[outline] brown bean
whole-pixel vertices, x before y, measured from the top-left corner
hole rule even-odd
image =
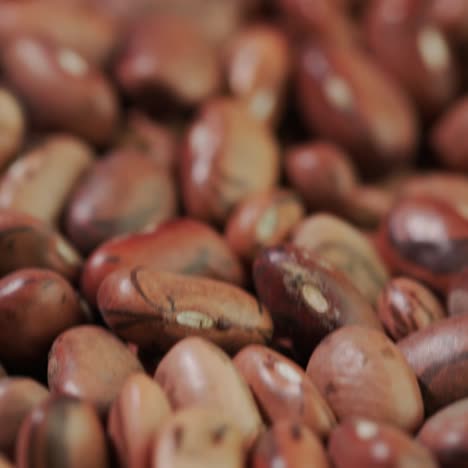
[[[278,466],[284,466],[290,468],[304,468],[313,466],[315,468],[329,468],[330,466],[326,453],[319,440],[308,428],[295,422],[291,422],[287,420],[276,422],[269,431],[260,436],[252,455],[252,468],[274,468]]]
[[[363,417],[389,423],[407,431],[413,431],[421,424],[424,412],[423,402],[415,375],[398,348],[382,332],[358,326],[347,326],[336,331],[323,340],[313,353],[307,367],[307,373],[319,389],[340,421],[348,417]]]
[[[392,467],[411,468],[437,468],[437,464],[427,449],[393,426],[364,419],[352,419],[342,423],[332,432],[329,443],[328,452],[335,468],[359,468],[363,467],[370,468]]]
[[[109,435],[118,454],[120,463],[123,468],[141,468],[150,466],[151,446],[156,433],[170,415],[171,411],[169,403],[163,391],[155,381],[143,373],[138,373],[130,376],[121,389],[119,395],[112,404],[108,420],[108,429]]]
[[[76,468],[85,466],[91,468],[105,468],[109,466],[109,461],[104,433],[95,410],[88,404],[67,396],[59,396],[46,401],[32,411],[23,423],[18,437],[17,450],[17,468],[24,468],[61,466],[71,468]]]
[[[177,205],[175,185],[173,179],[166,170],[160,169],[145,155],[133,150],[120,149],[113,151],[94,165],[82,179],[71,196],[66,212],[66,231],[70,240],[83,252],[88,253],[105,241],[117,235],[139,231],[149,223],[153,223],[155,227],[176,215]]]
[[[291,338],[299,353],[307,359],[310,353],[323,337],[338,327],[349,324],[360,324],[380,330],[382,328],[377,316],[365,299],[346,278],[343,274],[322,257],[314,252],[291,245],[285,245],[264,250],[256,259],[253,270],[255,285],[259,298],[266,306],[272,315],[275,325],[275,334],[281,337],[285,336]]]
[[[30,36],[20,36],[9,42],[2,55],[2,62],[6,78],[24,101],[36,126],[41,128],[68,131],[96,144],[104,144],[112,138],[119,116],[118,102],[114,90],[105,76],[94,66],[72,49],[62,47],[38,37]]]
[[[127,94],[140,98],[149,95],[151,100],[170,99],[178,104],[191,106],[196,105],[214,94],[218,89],[220,82],[220,72],[214,50],[192,24],[191,22],[175,15],[152,15],[141,19],[133,26],[117,62],[115,74],[119,83]]]
[[[447,294],[447,310],[449,316],[454,316],[468,313],[468,268],[465,268],[460,274],[455,277],[451,284]]]
[[[291,63],[288,43],[283,33],[278,29],[265,24],[258,24],[245,29],[233,38],[227,49],[226,68],[227,79],[230,90],[235,96],[242,100],[252,115],[260,121],[272,124],[276,124],[284,106],[284,102],[287,80],[291,70]]]
[[[310,210],[326,210],[344,214],[344,205],[347,199],[357,184],[357,177],[347,154],[334,144],[324,141],[315,142],[293,147],[286,154],[285,167],[289,181],[304,199]]]
[[[428,419],[423,426],[418,435],[417,439],[433,453],[439,463],[441,468],[462,468],[468,458],[468,399],[463,399],[452,404],[441,410]]]
[[[118,394],[128,376],[143,369],[139,361],[127,347],[106,330],[95,326],[83,325],[66,331],[57,337],[49,353],[48,372],[48,384],[52,393],[70,395],[90,402],[102,413],[106,412]]]
[[[215,343],[228,352],[233,353],[250,343],[258,343],[265,344],[272,337],[273,325],[269,313],[254,297],[239,288],[219,281],[163,272],[151,268],[138,267],[130,269],[122,269],[108,276],[102,283],[98,293],[98,306],[107,325],[122,339],[137,344],[140,348],[156,352],[160,350],[166,351],[179,340],[191,335],[201,336]]]
[[[262,413],[269,423],[274,423],[282,419],[288,419],[303,424],[320,437],[327,437],[336,422],[335,417],[325,401],[311,380],[299,366],[282,355],[264,346],[251,345],[242,349],[235,357],[233,361],[237,368],[248,384]]]
[[[174,410],[178,410],[200,405],[212,407],[229,420],[241,431],[243,438],[248,444],[252,443],[262,428],[261,418],[248,387],[230,359],[222,350],[209,342],[198,337],[190,337],[179,342],[164,356],[157,369],[154,377],[166,393]]]
[[[56,224],[68,198],[78,180],[91,165],[93,161],[93,154],[91,149],[83,142],[73,137],[65,135],[49,137],[46,141],[24,155],[11,164],[0,180],[0,207],[10,208],[27,213],[51,224]]]
[[[0,450],[10,456],[14,455],[15,444],[18,432],[23,421],[30,412],[39,404],[48,397],[49,394],[46,388],[30,378],[16,377],[0,379],[0,418],[2,421],[0,428]]]
[[[226,240],[236,254],[248,263],[252,262],[258,252],[263,248],[275,245],[285,241],[292,229],[303,218],[305,210],[300,200],[294,192],[281,189],[276,189],[266,192],[260,192],[247,197],[237,206],[229,218],[225,230]]]
[[[47,354],[55,338],[61,333],[67,329],[87,321],[86,311],[81,304],[78,296],[71,286],[63,277],[52,271],[40,269],[20,269],[0,279],[0,359],[8,368],[16,371],[21,370],[29,372],[36,370],[47,363]]]
[[[355,287],[374,306],[379,294],[389,279],[387,270],[371,242],[360,232],[351,225],[332,215],[326,214],[318,214],[307,218],[297,226],[292,237],[292,242],[299,247],[313,250],[341,271]]]
[[[76,279],[83,261],[79,255],[63,237],[32,216],[8,209],[0,209],[0,256],[2,260],[0,264],[0,276],[13,272],[18,269],[31,267],[44,268],[55,271],[70,280]]]
[[[91,304],[95,304],[99,286],[107,275],[121,268],[142,265],[146,265],[159,270],[190,275],[205,276],[241,285],[244,281],[244,274],[238,259],[233,253],[223,238],[209,226],[190,219],[181,219],[163,224],[151,232],[142,234],[135,234],[109,241],[101,246],[88,258],[83,271],[81,287],[83,293]]]
[[[400,274],[414,278],[429,285],[433,289],[445,293],[456,274],[462,270],[467,263],[468,257],[468,251],[464,245],[468,245],[468,221],[465,210],[461,210],[454,206],[438,199],[426,197],[410,197],[397,202],[381,225],[377,240],[378,249],[391,271],[395,274]]]
[[[155,440],[151,462],[151,468],[182,468],[186,467],[197,468],[243,468],[245,464],[245,450],[241,433],[229,418],[214,409],[205,407],[195,407],[177,412],[160,430]]]
[[[0,88],[0,169],[7,165],[10,160],[16,155],[22,144],[25,130],[25,119],[23,111],[17,99],[11,92],[4,88]]]
[[[404,87],[424,113],[431,116],[440,111],[457,94],[458,80],[455,62],[448,43],[442,32],[433,23],[424,19],[424,10],[429,2],[415,2],[411,0],[378,0],[370,2],[366,14],[364,29],[367,42],[376,59],[387,72]]]
[[[400,340],[408,335],[428,326],[435,321],[443,319],[446,315],[441,305],[432,292],[416,281],[409,278],[401,277],[389,281],[379,296],[377,309],[379,317],[389,335],[395,340]]]
[[[309,42],[302,50],[299,57],[297,88],[299,105],[308,126],[322,137],[330,139],[347,150],[362,170],[368,173],[382,172],[383,169],[393,169],[413,158],[418,136],[418,126],[414,110],[404,94],[366,55],[356,48],[330,43]]]
[[[235,205],[243,198],[253,193],[272,188],[278,179],[279,171],[278,146],[271,132],[261,123],[255,120],[239,102],[224,97],[206,102],[187,134],[181,156],[181,187],[185,208],[190,216],[207,221],[223,223]]]
[[[431,414],[438,409],[458,400],[468,396],[468,316],[461,315],[436,322],[400,341],[398,345],[418,377],[425,403],[426,414]]]

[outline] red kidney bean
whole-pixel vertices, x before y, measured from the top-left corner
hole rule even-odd
[[[107,79],[99,70],[75,51],[34,36],[20,36],[9,42],[2,53],[2,62],[6,78],[24,101],[36,126],[49,129],[68,131],[97,144],[107,143],[113,136],[119,116],[118,102],[114,91]]]
[[[291,242],[299,247],[313,250],[341,271],[354,286],[371,304],[375,305],[378,296],[389,278],[386,268],[371,242],[359,231],[347,223],[332,215],[324,214],[318,214],[307,218],[298,225],[294,231]]]
[[[258,252],[263,248],[275,245],[286,240],[294,226],[303,218],[305,210],[300,200],[295,193],[288,190],[277,189],[266,192],[260,192],[247,197],[237,206],[227,222],[225,233],[228,244],[237,255],[248,263],[252,262]]]
[[[113,151],[93,166],[82,179],[71,196],[66,212],[66,229],[69,239],[83,252],[88,253],[105,241],[120,234],[130,233],[141,230],[150,222],[156,226],[176,215],[177,205],[175,185],[173,179],[167,171],[159,168],[145,155],[133,150],[120,149]]]
[[[335,468],[359,468],[364,467],[368,468],[395,467],[428,468],[437,468],[437,464],[428,450],[398,429],[389,425],[364,419],[352,419],[342,423],[332,432],[329,443],[328,450],[329,455]]]
[[[290,56],[289,45],[286,38],[279,29],[263,24],[258,24],[241,31],[230,43],[227,50],[226,67],[227,80],[231,92],[244,102],[252,116],[260,121],[272,124],[277,122],[283,109],[287,81],[292,67]]]
[[[380,253],[393,273],[412,277],[428,285],[437,291],[446,292],[450,283],[455,276],[467,263],[467,256],[464,249],[468,236],[468,220],[463,212],[443,201],[426,197],[410,197],[397,202],[381,225],[377,241]]]
[[[425,403],[426,414],[431,415],[434,411],[462,398],[468,397],[468,316],[461,315],[436,322],[400,341],[398,345],[418,377]]]
[[[46,401],[34,409],[23,423],[19,434],[17,446],[17,468],[27,468],[35,466],[66,466],[70,468],[76,468],[84,466],[91,468],[106,468],[110,465],[103,428],[95,411],[90,404],[63,395]]]
[[[0,275],[5,275],[21,268],[35,267],[53,270],[70,280],[75,280],[81,268],[82,260],[79,255],[63,237],[34,217],[8,209],[0,209],[0,256],[2,260],[0,264]]]
[[[11,92],[4,88],[0,88],[0,169],[7,165],[10,160],[16,155],[22,144],[25,130],[25,119],[23,111],[17,99]]]
[[[454,45],[466,45],[468,38],[468,4],[463,0],[432,0],[429,7],[428,16],[444,33]]]
[[[451,284],[447,294],[447,307],[448,315],[451,316],[460,315],[468,313],[468,268],[464,268],[462,272],[455,277]]]
[[[286,152],[285,167],[288,179],[291,184],[305,200],[310,210],[325,210],[344,214],[345,210],[344,205],[357,184],[357,176],[347,154],[338,147],[332,143],[321,140],[294,147]]]
[[[343,146],[366,173],[381,172],[383,168],[392,169],[412,159],[418,138],[418,126],[413,108],[403,93],[364,53],[353,47],[329,43],[309,42],[301,51],[299,57],[297,87],[299,106],[310,129],[318,132],[321,137],[329,139]]]
[[[366,14],[364,29],[367,42],[376,59],[389,74],[400,83],[411,96],[424,113],[431,116],[440,111],[456,94],[458,86],[458,80],[455,62],[448,43],[441,30],[433,23],[424,18],[424,9],[430,2],[407,0],[377,0],[369,3]]]
[[[41,269],[20,269],[0,279],[0,360],[10,369],[18,371],[20,369],[31,372],[36,370],[47,362],[47,354],[55,338],[63,331],[87,321],[87,311],[81,303],[77,294],[66,280],[55,272]]]
[[[17,435],[23,421],[33,409],[49,396],[47,389],[32,379],[23,377],[0,378],[0,417],[3,422],[0,428],[0,450],[13,458]]]
[[[133,373],[143,371],[141,364],[131,351],[113,335],[104,329],[95,326],[83,325],[68,330],[58,336],[53,345],[49,354],[48,371],[48,384],[52,393],[70,395],[90,402],[102,413],[107,412],[120,390],[128,376]]]
[[[179,342],[164,356],[157,369],[154,377],[166,393],[175,411],[196,406],[206,406],[211,407],[230,420],[241,432],[244,440],[248,444],[252,443],[263,427],[261,418],[248,387],[230,359],[221,349],[209,342],[198,337],[190,337]]]
[[[163,272],[151,268],[138,267],[130,269],[122,269],[108,276],[100,286],[98,294],[98,306],[106,323],[122,339],[137,344],[140,348],[152,351],[167,350],[178,341],[186,336],[195,335],[208,339],[227,351],[232,353],[251,343],[267,343],[272,336],[273,326],[269,313],[254,297],[237,287],[223,282]]]
[[[138,373],[130,376],[121,389],[119,395],[113,403],[108,417],[108,433],[117,451],[122,466],[128,468],[138,468],[150,466],[151,447],[155,436],[169,417],[171,413],[170,405],[163,391],[155,381],[143,373]]]
[[[400,340],[408,335],[428,326],[430,324],[445,317],[445,313],[437,298],[432,293],[432,292],[416,281],[409,278],[400,277],[390,280],[386,285],[379,297],[377,309],[379,317],[389,335],[395,340]]]
[[[51,136],[44,142],[13,162],[6,171],[0,180],[0,207],[10,208],[27,213],[51,224],[57,224],[67,199],[80,178],[93,162],[93,154],[90,148],[83,142],[73,137],[65,135]]]
[[[206,103],[188,131],[181,156],[181,187],[185,208],[190,216],[207,221],[222,223],[226,220],[234,206],[245,197],[254,193],[272,188],[278,180],[279,171],[278,146],[271,132],[261,123],[255,120],[240,103],[232,99],[220,98]]]
[[[361,324],[371,328],[382,330],[381,324],[371,306],[346,278],[343,274],[322,257],[314,252],[291,245],[286,245],[266,249],[260,253],[254,264],[253,271],[255,284],[259,299],[266,305],[274,320],[276,335],[290,337],[299,353],[307,358],[321,339],[336,328],[349,324]]]
[[[286,466],[289,468],[305,468],[309,466],[313,463],[314,468],[329,468],[330,466],[326,453],[319,440],[308,428],[300,424],[285,420],[276,423],[265,433],[260,436],[252,455],[252,468],[274,468],[277,466]]]
[[[468,399],[463,399],[452,404],[441,410],[426,420],[416,439],[431,451],[436,458],[441,468],[462,468],[468,458]]]
[[[396,345],[380,331],[358,326],[347,326],[336,331],[323,340],[313,353],[307,367],[307,373],[319,389],[340,421],[348,417],[363,417],[389,423],[407,431],[412,431],[418,428],[423,419],[424,411],[423,403],[415,374]]]
[[[273,423],[282,419],[289,419],[303,424],[322,438],[327,437],[336,422],[335,416],[311,380],[299,366],[282,355],[264,346],[256,345],[251,345],[242,349],[234,358],[235,365],[248,384],[264,417],[268,422]]]
[[[241,286],[244,281],[244,275],[240,263],[223,238],[210,227],[194,220],[186,219],[180,219],[161,225],[152,232],[140,234],[135,234],[109,241],[98,248],[88,259],[84,267],[81,285],[82,292],[91,304],[95,304],[98,288],[107,275],[121,268],[142,265],[147,265],[160,270],[191,275],[205,276],[230,282]]]

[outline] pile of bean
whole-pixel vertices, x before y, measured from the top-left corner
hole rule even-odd
[[[0,0],[0,468],[468,468],[468,0]]]

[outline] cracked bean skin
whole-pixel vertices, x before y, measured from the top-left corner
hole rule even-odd
[[[342,326],[350,324],[358,324],[382,331],[382,326],[371,306],[339,270],[323,257],[316,253],[290,244],[264,249],[258,256],[253,267],[254,280],[258,296],[271,313],[275,326],[275,336],[292,338],[295,347],[306,360],[314,348],[327,334]]]
[[[437,463],[425,447],[413,439],[407,434],[393,426],[386,424],[362,418],[353,418],[344,422],[334,429],[330,437],[328,448],[329,456],[335,468],[359,468],[363,467],[370,468],[437,468]]]
[[[215,409],[209,407],[195,407],[182,410],[173,415],[160,430],[154,441],[150,468],[216,468],[220,467],[227,468],[244,468],[246,460],[246,451],[242,434],[232,421]]]
[[[154,377],[166,393],[174,411],[197,406],[206,406],[217,409],[218,413],[229,419],[241,432],[243,440],[246,445],[251,445],[263,428],[262,420],[252,395],[246,383],[230,359],[221,349],[210,342],[198,337],[189,337],[179,342],[164,356],[156,370]]]
[[[241,264],[229,247],[224,238],[208,225],[188,218],[182,218],[164,224],[149,232],[132,234],[111,240],[98,247],[88,258],[84,266],[81,281],[81,291],[90,304],[96,304],[98,289],[105,277],[118,269],[139,266],[148,266],[164,271],[189,275],[204,276],[224,281],[238,285],[243,285],[245,280]]]
[[[423,420],[424,410],[422,397],[414,371],[406,361],[404,355],[390,339],[382,332],[358,326],[346,326],[331,334],[320,343],[311,356],[306,371],[330,406],[340,422],[349,417],[362,417],[389,423],[409,432],[416,430]]]
[[[179,340],[191,335],[201,336],[215,343],[228,352],[234,353],[246,345],[253,343],[265,344],[272,337],[273,325],[269,312],[259,303],[257,299],[241,289],[226,283],[205,278],[199,278],[163,272],[151,268],[137,267],[136,268],[119,270],[106,278],[100,286],[98,294],[98,306],[107,325],[121,338],[136,344],[140,347],[155,352],[159,350],[166,351]]]
[[[437,410],[458,400],[468,397],[468,316],[462,315],[438,321],[398,342],[398,346],[417,376],[419,381],[425,404],[426,415],[431,415]]]
[[[334,415],[314,384],[301,367],[282,355],[264,346],[256,345],[251,345],[244,348],[234,357],[233,362],[248,384],[255,398],[260,410],[267,422],[274,423],[282,419],[289,419],[304,425],[321,438],[326,438],[336,423]]]
[[[388,333],[394,340],[398,341],[438,320],[442,319],[446,316],[445,312],[436,296],[429,290],[421,284],[409,278],[400,277],[391,279],[386,285],[384,289],[379,296],[377,309],[379,317]]]

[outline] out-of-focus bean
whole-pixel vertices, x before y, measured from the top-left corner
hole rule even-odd
[[[25,130],[25,119],[23,111],[16,97],[11,92],[4,88],[0,88],[0,170],[14,157],[21,147]]]

